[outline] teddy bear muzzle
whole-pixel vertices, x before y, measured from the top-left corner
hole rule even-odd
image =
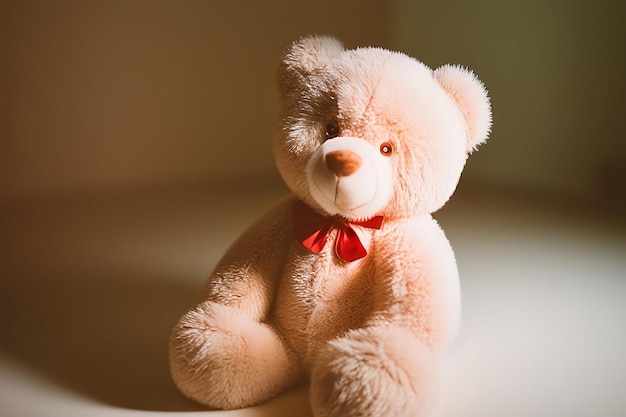
[[[312,196],[329,214],[338,214],[348,218],[368,218],[376,214],[389,200],[392,187],[391,180],[391,166],[388,158],[380,154],[377,147],[362,139],[349,137],[340,137],[324,142],[313,154],[307,166],[309,187]]]

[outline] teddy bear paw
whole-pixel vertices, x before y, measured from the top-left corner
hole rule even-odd
[[[311,385],[311,404],[315,417],[363,417],[367,416],[386,417],[413,417],[425,415],[432,406],[433,395],[435,357],[415,336],[400,328],[392,327],[372,327],[364,329],[353,330],[343,337],[330,341],[316,355],[313,363]]]
[[[263,402],[277,394],[293,383],[297,375],[297,370],[294,359],[284,346],[282,340],[270,326],[255,321],[231,308],[211,302],[204,302],[184,315],[174,329],[170,342],[170,365],[173,378],[177,386],[187,397],[215,409],[229,409],[240,408]]]

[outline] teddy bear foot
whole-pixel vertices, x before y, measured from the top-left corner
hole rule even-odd
[[[242,408],[266,401],[284,390],[296,380],[299,374],[293,355],[287,351],[280,338],[270,326],[254,321],[231,308],[210,302],[204,302],[183,316],[173,331],[170,341],[170,366],[174,381],[180,390],[188,397],[213,409],[229,409]]]
[[[388,327],[373,327],[364,329],[353,330],[343,337],[331,341],[325,345],[315,357],[312,369],[311,384],[311,403],[314,415],[318,417],[414,417],[426,415],[433,403],[435,357],[415,336],[400,328]]]

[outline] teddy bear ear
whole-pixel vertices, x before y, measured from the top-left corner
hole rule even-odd
[[[286,94],[290,91],[299,87],[302,81],[309,75],[317,69],[322,67],[331,60],[337,57],[344,49],[342,43],[333,37],[323,36],[309,36],[300,39],[291,45],[284,54],[281,64],[278,70],[278,75],[279,87],[282,95]]]
[[[492,122],[492,114],[490,100],[488,93],[482,82],[477,78],[473,72],[460,66],[452,65],[444,65],[434,70],[434,76],[442,87],[454,101],[461,111],[466,123],[467,139],[467,144],[466,149],[468,153],[472,152],[479,145],[486,141],[491,130]]]

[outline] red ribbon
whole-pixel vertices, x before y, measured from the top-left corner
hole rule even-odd
[[[350,225],[356,225],[372,229],[380,229],[384,220],[384,216],[376,216],[364,221],[352,222],[338,216],[329,217],[323,216],[301,201],[297,201],[294,206],[293,211],[293,217],[294,231],[297,239],[304,247],[314,253],[320,253],[325,245],[328,235],[333,229],[337,229],[338,233],[335,245],[335,250],[338,257],[344,261],[351,262],[362,258],[367,255],[367,251],[363,246],[356,232]]]

